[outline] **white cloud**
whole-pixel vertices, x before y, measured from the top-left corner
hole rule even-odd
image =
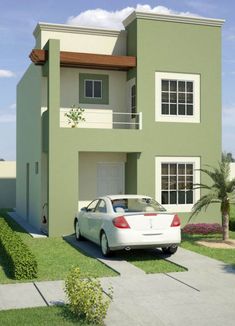
[[[0,69],[0,78],[8,78],[16,76],[15,75],[12,71],[8,70],[6,70]]]
[[[16,115],[14,114],[10,114],[0,113],[0,123],[4,123],[15,122],[16,120]]]
[[[127,7],[120,10],[114,11],[109,11],[99,8],[82,12],[76,16],[70,16],[67,21],[67,24],[74,25],[84,26],[105,28],[116,29],[123,29],[123,25],[122,22],[131,12],[135,10],[137,11],[155,13],[169,15],[177,15],[184,16],[199,17],[198,15],[188,12],[178,12],[163,6],[157,6],[152,8],[150,5],[145,5],[137,4],[137,7]]]

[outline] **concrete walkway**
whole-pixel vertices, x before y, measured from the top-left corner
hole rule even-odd
[[[235,322],[235,271],[223,263],[200,255],[180,248],[176,254],[166,259],[188,268],[187,272],[160,274],[145,274],[139,269],[124,261],[113,259],[105,259],[100,256],[99,248],[87,241],[81,242],[74,242],[73,238],[67,239],[71,244],[78,247],[88,254],[97,258],[121,274],[117,277],[101,278],[101,282],[105,292],[111,284],[114,290],[114,298],[110,306],[105,323],[108,326],[142,325],[147,326],[201,326],[220,325],[233,326]],[[0,309],[6,309],[43,306],[60,304],[66,301],[63,289],[64,281],[23,283],[7,285],[0,285]]]

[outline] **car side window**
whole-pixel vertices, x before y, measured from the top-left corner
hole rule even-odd
[[[106,204],[104,200],[100,200],[100,201],[95,210],[95,212],[103,213],[107,213],[107,211]]]
[[[96,207],[98,203],[98,200],[94,200],[94,201],[90,203],[87,207],[87,212],[94,212]]]

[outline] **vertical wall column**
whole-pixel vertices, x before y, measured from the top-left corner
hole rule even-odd
[[[55,148],[57,145],[54,138],[59,124],[60,100],[60,40],[53,40],[49,39],[44,48],[47,52],[47,61],[43,68],[43,74],[47,79],[47,104],[48,114],[47,125],[48,133],[47,146],[48,150],[47,171],[48,175],[47,182],[47,193],[48,215],[48,234],[51,235],[53,234],[53,226],[55,217],[54,215],[56,203],[53,193],[54,181],[56,177],[56,162],[54,154]]]

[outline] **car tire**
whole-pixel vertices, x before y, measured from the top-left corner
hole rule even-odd
[[[163,247],[162,250],[164,254],[172,255],[173,254],[177,251],[178,247],[179,246],[173,245],[168,247]]]
[[[78,220],[75,220],[74,226],[75,232],[75,237],[77,241],[83,240],[83,237],[81,236],[80,229],[79,225]]]
[[[109,257],[111,254],[111,250],[110,250],[107,237],[104,231],[101,233],[100,240],[100,244],[102,255],[105,257]]]

